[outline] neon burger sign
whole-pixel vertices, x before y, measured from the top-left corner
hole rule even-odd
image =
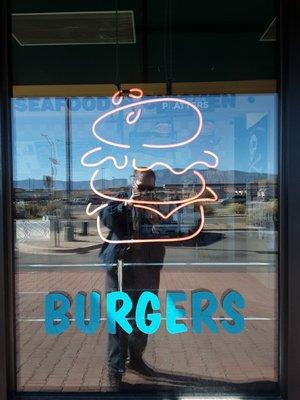
[[[87,215],[91,216],[108,206],[109,201],[122,202],[126,204],[131,203],[132,207],[143,209],[156,214],[162,219],[166,220],[183,208],[193,204],[197,204],[199,209],[200,217],[198,226],[193,233],[184,236],[168,238],[163,237],[130,239],[122,240],[113,240],[107,239],[102,231],[99,214],[97,217],[97,228],[100,238],[104,241],[110,243],[132,243],[167,242],[175,242],[189,240],[196,236],[202,231],[204,224],[204,209],[203,205],[208,202],[217,202],[217,195],[207,184],[202,174],[195,168],[202,165],[208,168],[217,168],[219,160],[216,154],[209,150],[204,150],[203,153],[211,158],[211,163],[201,159],[193,162],[185,168],[179,170],[172,167],[169,163],[162,161],[155,161],[148,166],[142,168],[137,165],[137,161],[134,156],[130,161],[129,152],[131,147],[130,144],[120,142],[117,137],[112,140],[105,138],[104,135],[99,133],[99,126],[110,117],[126,113],[125,118],[126,124],[131,125],[138,124],[143,114],[143,106],[154,104],[169,103],[180,103],[192,111],[197,120],[196,127],[185,140],[166,143],[142,143],[142,147],[146,149],[170,149],[185,146],[191,146],[200,134],[203,126],[203,120],[201,112],[194,104],[185,99],[168,97],[152,98],[143,100],[143,93],[141,89],[137,88],[133,88],[128,91],[128,97],[133,99],[133,103],[121,105],[124,98],[123,91],[117,91],[112,97],[112,103],[115,108],[103,114],[95,120],[92,126],[92,131],[97,140],[109,146],[112,154],[95,161],[89,161],[89,158],[100,152],[101,154],[102,147],[100,146],[93,148],[85,153],[81,159],[81,164],[86,167],[92,168],[98,167],[104,163],[111,161],[117,170],[121,170],[131,165],[134,171],[146,171],[159,166],[166,168],[171,174],[178,175],[183,175],[188,171],[192,170],[199,182],[200,186],[198,193],[192,195],[188,198],[173,200],[159,200],[155,199],[143,200],[127,198],[121,198],[109,195],[96,188],[96,180],[99,175],[100,170],[96,168],[90,179],[90,187],[94,194],[100,197],[105,203],[91,210],[92,203],[88,204],[86,210]],[[123,162],[118,162],[114,155],[115,151],[114,148],[127,149],[128,153],[123,155]],[[173,206],[172,210],[167,212],[162,212],[158,207],[167,205]]]

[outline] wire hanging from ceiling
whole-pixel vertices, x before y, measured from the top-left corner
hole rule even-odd
[[[115,0],[115,39],[116,43],[115,48],[115,84],[117,88],[120,92],[121,89],[121,86],[119,68],[119,21],[118,4],[118,0]]]
[[[173,72],[173,48],[172,25],[172,13],[171,0],[165,0],[164,26],[164,66],[165,72],[166,92],[168,95],[172,95]]]
[[[115,77],[114,82],[119,94],[117,95],[122,96],[128,96],[130,90],[126,89],[122,89],[122,87],[120,75],[120,67],[119,58],[120,60],[119,53],[119,15],[118,0],[115,0],[115,52]]]

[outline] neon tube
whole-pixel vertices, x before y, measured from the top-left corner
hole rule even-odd
[[[84,166],[89,167],[93,167],[101,165],[101,164],[110,159],[114,164],[117,169],[123,169],[127,166],[128,162],[128,157],[126,154],[124,157],[124,164],[120,165],[117,164],[117,162],[116,158],[112,156],[108,156],[97,162],[93,163],[89,163],[85,162],[85,160],[89,155],[101,150],[103,149],[101,147],[97,147],[85,153],[81,158],[81,164]]]
[[[198,203],[209,202],[215,202],[218,200],[218,196],[216,194],[211,188],[207,187],[206,188],[207,190],[211,192],[211,194],[215,197],[211,198],[202,198],[193,200],[189,200],[177,207],[172,210],[166,215],[162,213],[156,209],[148,206],[136,204],[132,205],[136,208],[146,209],[147,210],[155,213],[164,219],[168,219],[169,217],[175,213],[180,209],[192,204]]]
[[[120,90],[116,92],[115,92],[113,96],[112,97],[112,103],[117,106],[118,105],[120,105],[124,98],[123,91],[124,90]],[[142,95],[144,94],[142,90],[138,88],[133,88],[129,90],[129,94],[127,95],[131,98],[138,99],[144,96]],[[138,94],[135,94],[136,93]],[[117,99],[118,98],[120,99]]]
[[[102,209],[106,208],[108,204],[106,203],[99,206],[94,209],[95,210],[90,211],[90,207],[92,206],[92,203],[89,203],[86,208],[86,213],[88,216],[92,216],[93,215],[97,212],[98,212]]]
[[[182,204],[186,202],[188,200],[192,200],[197,199],[202,195],[205,190],[206,186],[206,183],[202,175],[197,171],[193,171],[195,175],[197,175],[202,183],[202,187],[199,193],[192,197],[187,199],[181,200],[170,200],[164,201],[144,200],[128,199],[126,200],[115,197],[109,196],[97,190],[94,185],[94,181],[96,176],[99,172],[99,170],[96,170],[93,174],[90,180],[90,186],[93,192],[97,195],[108,200],[120,202],[122,202],[126,201],[127,203],[144,204],[161,204],[165,205],[170,204]]]
[[[171,148],[183,146],[195,140],[199,135],[201,131],[203,122],[201,113],[199,109],[195,105],[188,101],[183,99],[165,98],[161,98],[159,99],[150,99],[137,102],[119,107],[104,114],[94,121],[92,128],[92,132],[97,139],[109,145],[121,148],[130,148],[130,145],[114,142],[106,139],[96,133],[96,127],[98,123],[102,121],[109,116],[117,113],[121,111],[126,110],[133,107],[139,107],[145,104],[159,103],[168,101],[172,102],[181,103],[186,105],[191,108],[195,111],[198,118],[198,125],[196,130],[190,138],[184,141],[176,143],[166,144],[149,144],[145,143],[141,145],[144,147],[151,148]],[[132,114],[129,115],[132,116]]]
[[[120,91],[115,92],[113,96],[112,97],[112,104],[116,105],[116,106],[121,104],[122,100],[123,102],[123,97],[124,97],[122,93],[122,90],[118,90]]]
[[[168,164],[164,162],[155,162],[148,167],[142,168],[136,166],[136,160],[137,159],[133,158],[132,163],[133,168],[138,171],[142,171],[140,172],[146,171],[152,169],[157,166],[163,166],[170,170],[173,174],[178,175],[179,175],[183,174],[197,165],[203,165],[207,167],[208,168],[217,168],[219,161],[218,157],[213,153],[208,151],[204,151],[204,153],[207,153],[211,155],[215,158],[215,162],[214,164],[210,164],[204,161],[197,161],[191,164],[184,169],[180,171],[177,171],[174,169]]]
[[[138,110],[135,117],[132,120],[131,117],[134,116],[135,112],[133,111],[128,113],[128,115],[126,117],[126,122],[131,125],[132,124],[136,123],[137,121],[140,117],[141,113],[141,109],[138,109]]]
[[[143,92],[140,88],[131,88],[129,91],[129,97],[133,98],[138,99],[142,97],[143,97],[144,93]],[[139,94],[134,94],[134,93],[138,93]]]
[[[171,242],[185,241],[191,239],[197,235],[202,231],[204,224],[204,211],[203,204],[206,202],[216,202],[218,199],[217,195],[211,188],[207,186],[204,178],[201,173],[196,170],[192,171],[199,179],[202,185],[201,189],[195,196],[181,200],[160,201],[156,200],[139,200],[132,198],[126,199],[122,199],[104,194],[96,189],[94,183],[99,170],[98,168],[93,174],[90,180],[90,186],[92,191],[98,196],[105,199],[131,205],[136,208],[144,209],[157,214],[162,219],[167,219],[181,209],[189,205],[198,203],[201,217],[201,222],[197,230],[192,234],[188,236],[175,238],[140,239],[120,240],[107,240],[102,233],[101,229],[100,216],[97,216],[97,226],[98,234],[104,242],[113,243],[136,243]],[[136,107],[136,111],[129,111],[126,116],[126,120],[127,124],[132,125],[136,123],[140,117],[142,110],[141,106],[145,104],[149,104],[166,102],[181,103],[193,109],[198,117],[198,124],[196,129],[190,138],[177,143],[163,144],[151,144],[145,143],[141,146],[148,148],[171,148],[183,146],[192,142],[198,137],[201,131],[203,122],[200,110],[192,103],[183,99],[164,97],[166,98],[152,99],[144,100],[122,106],[108,112],[99,117],[92,125],[92,132],[97,139],[109,145],[121,148],[130,148],[130,145],[114,142],[106,139],[96,133],[96,128],[97,124],[106,118],[121,111]],[[219,161],[218,155],[208,150],[204,150],[204,153],[211,156],[215,161],[211,163],[204,161],[195,161],[181,171],[177,171],[167,163],[163,162],[155,162],[148,167],[143,168],[137,167],[135,158],[132,159],[132,168],[138,171],[146,171],[160,165],[168,169],[175,175],[181,175],[197,165],[203,165],[208,168],[217,168]],[[111,160],[117,169],[124,169],[128,164],[128,155],[124,155],[124,164],[118,164],[116,158],[112,156],[108,156],[96,162],[92,163],[86,162],[86,158],[92,154],[103,149],[100,146],[85,153],[81,158],[81,164],[87,167],[97,167],[106,161]],[[112,105],[119,106],[125,97],[123,91],[117,91],[112,97]],[[87,215],[91,216],[108,206],[108,203],[102,204],[91,211],[92,203],[89,203],[86,208]],[[130,98],[139,99],[143,96],[143,91],[137,88],[133,88],[126,92]],[[177,206],[166,214],[151,206],[160,205],[173,205]],[[213,196],[209,198],[200,198],[206,189]]]
[[[97,220],[97,227],[98,233],[100,237],[104,242],[116,244],[127,243],[149,243],[174,242],[190,240],[191,239],[198,235],[202,230],[204,226],[204,212],[203,207],[201,204],[199,207],[200,212],[201,222],[197,230],[192,234],[188,236],[176,238],[171,238],[149,239],[140,239],[118,240],[111,240],[107,239],[103,234],[102,235],[100,218],[98,215]]]

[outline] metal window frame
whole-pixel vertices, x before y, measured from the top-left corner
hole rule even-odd
[[[11,84],[10,69],[10,43],[8,33],[11,30],[10,25],[8,2],[5,0],[0,3],[0,93],[0,399],[7,400],[14,391],[15,385],[15,365],[14,338],[15,334],[14,321],[14,280],[13,276],[14,254],[14,234],[12,208],[12,156],[10,114]]]
[[[281,0],[280,5],[280,69],[280,119],[280,169],[281,180],[280,195],[280,271],[279,275],[280,291],[280,358],[281,362],[280,369],[280,387],[283,400],[298,400],[300,396],[300,381],[299,377],[300,365],[300,250],[299,246],[300,228],[300,216],[299,212],[300,198],[300,169],[297,165],[299,160],[298,149],[300,149],[300,115],[299,111],[300,75],[300,2],[296,0]]]
[[[280,58],[281,62],[280,97],[280,238],[279,242],[280,254],[279,285],[280,320],[279,326],[280,336],[280,367],[279,376],[280,392],[277,398],[288,400],[298,400],[300,396],[300,381],[299,377],[300,365],[300,254],[298,240],[300,236],[300,216],[299,212],[300,198],[300,174],[298,149],[300,149],[300,114],[299,110],[300,82],[300,0],[280,0]],[[0,0],[0,112],[0,229],[0,400],[19,399],[50,399],[63,400],[68,398],[73,400],[99,398],[99,394],[88,393],[84,394],[34,393],[15,393],[15,376],[14,281],[13,271],[14,265],[13,253],[14,245],[12,203],[12,171],[10,113],[11,85],[10,70],[10,46],[11,48],[9,0]],[[146,398],[168,398],[167,394],[160,396],[146,396],[135,393],[133,397]],[[272,398],[271,397],[257,396],[236,397],[238,400]],[[234,395],[221,397],[213,395],[209,398],[220,398],[235,399]],[[104,395],[100,398],[118,398],[116,395]],[[119,398],[130,399],[130,394],[123,394]],[[170,394],[170,398],[174,398],[174,394]]]

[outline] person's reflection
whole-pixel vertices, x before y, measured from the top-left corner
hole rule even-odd
[[[100,254],[100,261],[111,266],[107,268],[106,279],[106,288],[107,292],[119,290],[117,269],[115,265],[119,259],[130,265],[123,267],[122,290],[129,294],[133,303],[133,307],[130,316],[130,322],[133,327],[133,332],[128,335],[121,329],[115,334],[108,334],[108,379],[111,390],[118,390],[121,382],[122,376],[126,368],[130,369],[147,376],[153,375],[154,371],[150,366],[146,364],[142,357],[146,347],[148,336],[137,329],[134,318],[137,301],[142,292],[147,290],[157,294],[159,288],[160,274],[166,249],[159,243],[114,244],[106,242],[102,247]],[[109,240],[123,240],[155,237],[159,231],[160,217],[155,213],[134,207],[129,203],[111,202],[100,214],[101,221],[109,230]],[[155,199],[154,191],[155,185],[155,173],[151,170],[140,172],[136,170],[133,177],[131,193],[123,193],[119,195],[125,198],[138,199]],[[152,311],[150,306],[146,311],[146,315]]]

